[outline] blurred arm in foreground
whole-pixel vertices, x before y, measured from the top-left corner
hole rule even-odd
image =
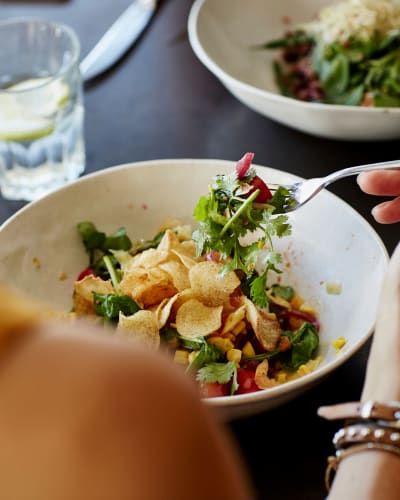
[[[71,500],[130,500],[141,497],[150,500],[223,499],[246,500],[252,498],[251,487],[233,441],[224,428],[214,420],[198,397],[194,384],[171,362],[163,356],[106,336],[103,331],[85,323],[67,324],[61,321],[41,320],[37,310],[21,298],[0,287],[0,443],[0,497],[9,500]]]

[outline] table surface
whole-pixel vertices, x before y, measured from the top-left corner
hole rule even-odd
[[[305,177],[321,176],[337,169],[358,164],[398,159],[399,141],[359,143],[333,141],[309,136],[282,126],[252,111],[236,100],[197,60],[189,45],[186,27],[191,0],[164,0],[150,26],[135,45],[120,62],[100,78],[85,86],[87,173],[119,164],[137,161],[164,158],[214,158],[236,160],[247,151],[254,151],[256,164],[266,165]],[[336,426],[320,420],[316,415],[318,405],[359,399],[369,346],[368,342],[352,359],[308,393],[277,409],[231,423],[231,428],[247,464],[260,498],[277,499],[322,499],[325,493],[323,482],[326,456],[332,452],[331,437]],[[12,0],[0,2],[0,19],[24,15],[33,15],[66,23],[76,30],[81,40],[82,55],[86,54],[114,19],[130,4],[130,0]],[[382,226],[374,223],[369,211],[378,200],[361,192],[352,177],[335,183],[330,190],[348,202],[372,224],[391,253],[397,242],[396,226]],[[0,224],[23,206],[23,202],[10,202],[0,198]]]

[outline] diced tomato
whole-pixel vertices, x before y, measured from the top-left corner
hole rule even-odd
[[[248,171],[250,168],[254,157],[254,153],[248,152],[237,162],[236,169],[237,175],[239,179],[243,179],[247,175]]]
[[[251,182],[252,189],[249,192],[247,196],[254,192],[257,188],[261,191],[254,202],[260,203],[264,203],[269,200],[272,196],[271,192],[268,187],[265,183],[257,174]],[[237,162],[236,169],[237,175],[240,180],[245,178],[251,166],[252,162],[254,158],[254,153],[248,152]]]
[[[229,384],[221,384],[217,382],[213,383],[206,383],[202,382],[201,384],[200,382],[200,393],[201,397],[206,397],[210,398],[215,397],[228,396],[229,394]]]
[[[268,200],[272,198],[272,195],[270,190],[266,184],[259,176],[255,176],[251,183],[253,187],[249,194],[253,193],[256,189],[260,189],[260,193],[259,194],[255,200],[255,202],[260,203],[264,203],[268,201]]]
[[[83,279],[87,276],[96,276],[96,273],[94,269],[90,267],[88,267],[81,272],[77,278],[77,281],[79,281]]]
[[[239,368],[237,372],[237,381],[239,386],[235,394],[244,394],[258,391],[260,390],[256,384],[254,379],[255,375],[255,371],[248,369],[243,368]]]

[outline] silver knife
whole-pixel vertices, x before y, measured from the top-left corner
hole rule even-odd
[[[80,63],[80,70],[84,81],[91,79],[98,76],[109,68],[123,56],[140,35],[148,24],[152,17],[157,7],[158,0],[134,0],[131,6],[127,8],[117,20],[110,27],[94,47]]]

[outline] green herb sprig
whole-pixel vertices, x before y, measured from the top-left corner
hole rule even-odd
[[[290,234],[291,228],[287,217],[284,212],[291,202],[290,193],[281,186],[267,203],[256,203],[256,199],[259,193],[258,189],[249,194],[250,182],[255,175],[254,169],[250,169],[249,174],[243,179],[239,179],[235,171],[226,175],[218,175],[210,187],[208,196],[201,197],[194,211],[194,218],[199,224],[198,230],[194,232],[193,237],[197,244],[197,256],[217,252],[224,264],[223,273],[234,271],[243,277],[249,290],[249,295],[254,302],[261,307],[265,307],[267,303],[267,297],[265,292],[267,277],[270,270],[280,273],[279,265],[282,261],[281,255],[273,250],[273,236],[282,237]],[[252,234],[252,243],[246,244],[244,238]],[[256,268],[260,263],[263,270],[261,274],[257,273]],[[267,246],[269,251],[264,251]]]

